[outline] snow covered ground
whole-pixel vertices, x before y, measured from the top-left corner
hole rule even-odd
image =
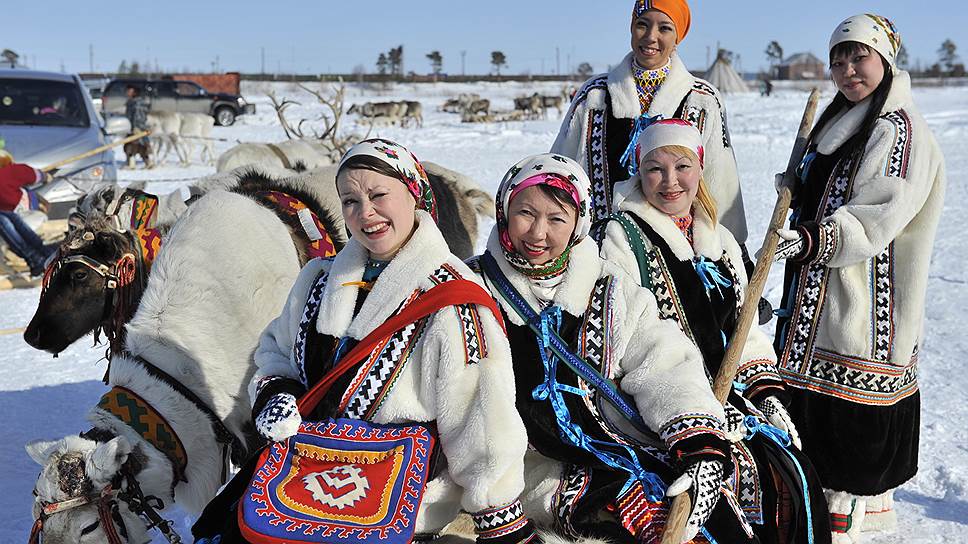
[[[930,543],[968,539],[968,402],[968,376],[961,364],[968,353],[968,336],[960,319],[968,302],[968,246],[962,237],[968,227],[968,191],[963,173],[968,169],[968,101],[964,88],[915,89],[915,98],[941,144],[946,157],[949,180],[945,209],[932,258],[925,340],[922,345],[920,378],[923,399],[920,473],[896,494],[900,525],[897,535],[871,535],[870,543]],[[30,349],[12,329],[26,325],[34,311],[39,292],[33,289],[0,292],[0,412],[7,437],[0,444],[0,466],[3,470],[4,491],[0,498],[0,542],[25,541],[31,522],[31,491],[39,469],[24,452],[23,445],[31,439],[59,437],[88,429],[84,415],[106,389],[99,381],[104,372],[103,348],[93,347],[89,336],[56,358]],[[347,103],[404,99],[422,101],[426,123],[423,129],[380,128],[372,133],[406,144],[418,157],[461,171],[492,192],[508,167],[528,154],[547,151],[556,134],[561,119],[554,111],[548,120],[494,124],[462,124],[457,115],[436,111],[446,98],[465,92],[476,92],[492,101],[492,108],[510,110],[513,97],[537,91],[557,95],[562,84],[404,84],[382,92],[348,87]],[[730,128],[740,170],[751,233],[749,247],[759,247],[774,201],[773,173],[784,168],[807,94],[786,90],[765,99],[752,94],[727,97]],[[291,117],[315,118],[322,110],[311,96],[289,83],[244,83],[243,93],[257,104],[257,115],[240,117],[235,126],[214,128],[218,153],[241,141],[279,141],[285,138],[264,92],[271,87],[279,94],[302,102],[290,110]],[[165,193],[213,171],[214,167],[197,164],[186,168],[168,164],[152,170],[121,170],[122,181],[149,180],[149,190]],[[781,289],[779,272],[772,274],[766,296],[776,303]],[[184,537],[192,520],[183,514],[173,514]],[[490,227],[484,225],[480,247]]]

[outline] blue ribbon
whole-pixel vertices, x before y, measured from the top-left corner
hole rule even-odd
[[[557,382],[558,359],[551,346],[552,338],[556,337],[561,321],[561,309],[555,305],[544,309],[532,322],[533,326],[542,332],[536,338],[544,370],[544,382],[533,389],[532,396],[535,400],[551,402],[560,436],[565,443],[578,447],[595,455],[601,462],[614,469],[629,473],[629,477],[619,494],[623,494],[637,481],[642,484],[644,494],[652,501],[659,501],[663,497],[665,485],[656,475],[648,472],[641,466],[635,453],[631,448],[623,444],[597,440],[586,435],[578,424],[573,423],[562,392],[585,397],[586,391]]]
[[[817,151],[811,151],[805,155],[802,161],[798,166],[796,171],[797,177],[800,183],[806,183],[812,163],[817,157]]]
[[[749,440],[757,434],[762,434],[763,436],[781,446],[784,452],[793,462],[797,469],[800,478],[804,496],[806,514],[807,518],[806,523],[807,528],[808,544],[813,544],[814,540],[812,521],[812,515],[808,483],[802,467],[796,457],[788,451],[788,449],[792,441],[788,433],[765,422],[760,422],[755,416],[745,416],[744,423],[747,429],[746,440]]]
[[[659,114],[650,117],[648,114],[642,114],[634,120],[632,129],[630,133],[630,142],[620,158],[620,164],[626,165],[630,177],[633,176],[638,172],[638,165],[634,159],[634,152],[639,135],[650,125],[659,120],[663,119],[663,115]]]
[[[604,464],[614,469],[629,473],[629,477],[620,493],[624,493],[637,481],[641,483],[645,495],[654,503],[662,500],[666,486],[658,476],[645,470],[641,465],[635,452],[624,444],[597,440],[587,436],[577,424],[573,423],[562,392],[583,396],[587,393],[581,389],[558,383],[556,378],[558,362],[562,361],[583,380],[599,392],[630,421],[641,429],[648,429],[637,410],[630,405],[615,387],[614,383],[601,375],[580,358],[573,354],[558,334],[561,321],[561,308],[553,305],[546,308],[537,314],[513,287],[490,254],[486,252],[479,261],[486,276],[511,306],[528,324],[535,334],[544,371],[544,382],[532,390],[532,397],[537,400],[551,402],[560,436],[564,442],[590,452]]]
[[[725,287],[727,288],[732,286],[732,282],[728,277],[724,276],[715,264],[704,256],[699,256],[693,259],[693,265],[697,274],[702,282],[707,294],[714,288],[722,294],[720,287]]]

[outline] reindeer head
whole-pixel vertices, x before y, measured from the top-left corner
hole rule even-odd
[[[145,523],[116,498],[121,486],[120,470],[132,453],[132,445],[124,437],[117,437],[101,444],[78,436],[69,436],[59,440],[30,442],[26,447],[28,455],[43,468],[34,487],[33,517],[42,525],[42,543],[47,544],[102,544],[110,541],[108,533],[116,533],[123,542],[142,544],[150,541]]]
[[[143,273],[138,270],[140,251],[131,235],[122,228],[117,216],[125,214],[112,209],[121,195],[109,187],[95,190],[79,202],[78,211],[71,218],[67,237],[60,247],[56,260],[47,271],[38,307],[24,334],[25,341],[33,347],[57,354],[84,335],[110,322],[117,315],[115,311],[122,300],[117,291],[119,284],[117,277],[120,273],[125,275],[125,286],[144,281]],[[136,306],[136,301],[128,300],[121,319],[126,321]],[[115,331],[111,330],[107,333],[110,341]]]

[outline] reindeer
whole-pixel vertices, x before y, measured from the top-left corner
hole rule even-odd
[[[239,464],[258,443],[251,421],[245,388],[255,369],[249,362],[262,330],[280,312],[296,275],[310,256],[306,248],[312,237],[300,219],[269,202],[283,192],[316,210],[322,233],[336,232],[333,217],[312,200],[313,186],[301,191],[292,185],[254,175],[242,179],[233,191],[213,190],[197,200],[172,226],[152,268],[135,314],[126,325],[120,349],[113,349],[106,380],[112,389],[88,415],[93,428],[80,436],[30,444],[27,451],[44,467],[35,489],[36,531],[43,532],[44,542],[81,542],[80,536],[96,542],[120,542],[113,533],[120,532],[131,542],[145,542],[146,522],[117,502],[132,504],[133,496],[149,518],[175,501],[188,512],[198,513],[228,477],[229,461]],[[147,419],[129,422],[117,403],[135,403]],[[331,255],[342,245],[342,238],[326,238]],[[54,272],[55,278],[70,276],[65,265]],[[166,423],[155,435],[151,422]],[[146,435],[136,432],[148,424]],[[64,486],[65,478],[77,485]]]
[[[150,112],[147,117],[148,127],[150,131],[149,140],[154,151],[156,164],[162,163],[173,150],[180,163],[186,162],[179,143],[182,118],[180,113],[174,112]]]
[[[402,124],[407,112],[409,103],[404,101],[398,102],[384,102],[356,104],[352,105],[347,112],[349,114],[357,114],[371,125],[378,123],[391,125],[399,123]]]
[[[356,134],[343,135],[340,131],[340,125],[344,114],[345,86],[341,85],[329,94],[313,90],[299,83],[300,88],[313,95],[324,110],[316,120],[302,119],[294,125],[289,121],[286,112],[290,107],[300,103],[289,99],[278,99],[273,92],[268,95],[288,140],[275,143],[242,143],[228,150],[219,157],[216,166],[216,172],[227,172],[248,164],[257,164],[296,171],[305,171],[335,163],[353,143],[369,136],[369,132],[363,137]],[[322,123],[322,131],[311,126],[314,122]]]
[[[562,106],[565,100],[559,95],[541,95],[541,105],[542,109],[546,112],[550,108],[555,108],[560,117],[562,110]]]
[[[422,128],[423,124],[422,107],[421,103],[418,101],[406,101],[407,108],[403,120],[402,125],[407,126],[410,120],[414,121],[418,128]]]
[[[544,110],[542,104],[541,97],[536,93],[528,96],[514,98],[514,106],[516,112],[521,112],[522,117],[530,119],[536,119],[544,115]]]
[[[183,113],[180,131],[180,140],[184,147],[184,164],[188,164],[193,154],[195,141],[200,141],[201,149],[199,159],[208,164],[214,164],[216,159],[213,140],[211,134],[214,124],[214,118],[208,114],[196,113]]]

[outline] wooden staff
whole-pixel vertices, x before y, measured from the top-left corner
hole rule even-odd
[[[815,88],[809,96],[789,161],[781,185],[778,189],[778,196],[761,251],[747,288],[744,302],[740,310],[738,320],[713,385],[715,398],[724,404],[732,387],[739,361],[767,279],[779,239],[776,231],[784,226],[792,198],[791,188],[795,182],[797,169],[806,151],[809,136],[820,95],[820,90]],[[679,544],[692,507],[688,491],[674,497],[661,544]]]
[[[41,171],[46,173],[57,169],[65,165],[91,156],[102,152],[102,151],[128,143],[149,135],[151,131],[140,131],[122,139],[111,142],[85,152],[56,162],[42,168]]]

